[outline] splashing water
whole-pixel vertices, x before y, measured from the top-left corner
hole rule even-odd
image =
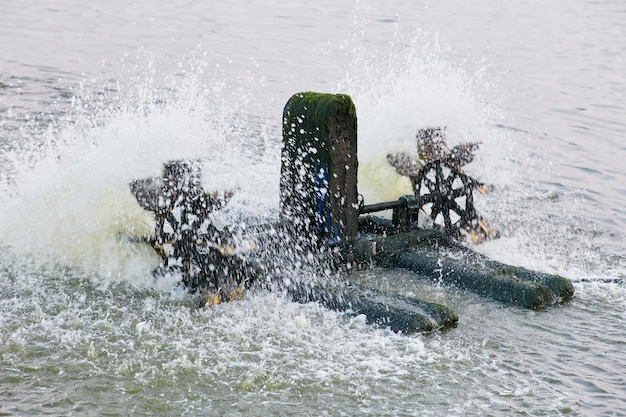
[[[116,97],[123,102],[104,104],[95,110],[88,94],[74,108],[76,123],[54,132],[48,132],[42,145],[33,153],[13,150],[11,179],[5,183],[0,218],[0,245],[18,257],[34,263],[38,267],[55,265],[80,269],[115,280],[123,278],[133,281],[144,281],[158,261],[150,248],[135,244],[124,238],[147,236],[153,232],[153,218],[138,206],[128,189],[128,183],[134,179],[160,175],[163,163],[172,159],[198,159],[202,161],[207,190],[237,190],[230,211],[246,211],[248,216],[267,216],[278,200],[276,156],[266,154],[262,126],[255,126],[258,132],[253,137],[248,133],[250,120],[239,113],[238,102],[228,106],[219,85],[212,88],[198,85],[196,76],[191,76],[174,92],[165,97],[156,96],[156,85],[151,94],[140,92],[134,97]]]
[[[416,153],[416,131],[430,127],[445,127],[449,145],[472,141],[481,142],[475,161],[467,166],[467,173],[494,187],[494,191],[486,195],[475,195],[478,210],[499,231],[501,239],[474,248],[504,262],[558,273],[575,278],[590,277],[622,278],[626,269],[626,259],[615,245],[615,223],[588,217],[588,203],[597,204],[592,195],[584,190],[567,187],[558,180],[558,173],[550,172],[552,161],[551,149],[538,143],[541,138],[525,126],[515,127],[515,122],[502,111],[504,96],[497,92],[499,77],[493,77],[486,64],[474,63],[472,74],[467,69],[467,59],[458,65],[451,63],[457,60],[452,51],[442,49],[436,41],[430,42],[429,34],[421,33],[405,47],[395,49],[382,59],[378,56],[372,58],[370,51],[358,50],[348,77],[338,85],[353,96],[359,116],[359,190],[367,203],[393,200],[402,195],[412,193],[409,181],[395,172],[384,158],[389,153],[403,152]]]
[[[65,120],[71,121],[67,125],[57,124],[42,134],[41,142],[29,152],[17,149],[9,153],[13,168],[0,205],[0,244],[18,257],[33,262],[38,267],[54,265],[79,269],[115,280],[122,278],[149,284],[148,277],[157,260],[149,248],[134,244],[123,237],[149,235],[152,230],[152,218],[140,209],[128,191],[128,183],[134,179],[159,175],[163,162],[174,159],[198,159],[203,161],[205,190],[236,190],[235,199],[215,219],[223,225],[241,221],[241,217],[264,220],[275,215],[278,202],[279,139],[275,136],[280,115],[269,121],[251,119],[247,106],[251,100],[248,87],[239,85],[234,95],[224,82],[206,83],[205,65],[198,59],[192,61],[184,77],[168,77],[158,73],[151,59],[144,68],[135,69],[128,84],[137,86],[124,93],[125,84],[107,82],[93,92],[85,84]],[[388,166],[385,157],[388,152],[413,149],[417,129],[427,126],[446,126],[451,142],[480,138],[484,141],[499,136],[490,124],[491,109],[474,91],[482,82],[479,75],[473,77],[448,63],[437,45],[421,46],[415,40],[410,47],[389,57],[387,66],[381,66],[379,61],[361,62],[367,52],[357,55],[349,76],[336,87],[352,95],[359,115],[359,189],[369,202],[394,199],[410,191],[407,183]]]
[[[172,159],[194,158],[203,160],[206,190],[237,189],[236,197],[220,219],[221,223],[237,222],[243,213],[256,218],[276,216],[280,143],[277,126],[280,114],[266,120],[254,116],[253,80],[234,89],[226,81],[206,82],[204,57],[191,59],[190,69],[173,76],[161,75],[152,60],[132,74],[127,84],[106,82],[100,87],[83,84],[70,112],[59,117],[48,129],[38,131],[37,142],[26,152],[17,146],[5,153],[0,220],[1,245],[23,259],[29,259],[39,265],[61,265],[80,268],[110,277],[143,277],[156,261],[151,251],[120,239],[120,235],[142,236],[151,232],[151,217],[139,209],[126,189],[130,180],[159,174],[163,162]],[[492,77],[486,67],[476,63],[473,73],[466,71],[466,61],[456,66],[453,51],[442,49],[432,34],[421,33],[412,40],[398,39],[386,54],[372,53],[361,45],[355,46],[345,79],[336,84],[335,90],[352,95],[359,117],[359,189],[368,203],[391,200],[411,192],[408,180],[397,175],[384,158],[389,152],[414,151],[416,131],[424,127],[445,126],[450,145],[470,140],[483,142],[476,159],[468,168],[469,173],[496,187],[497,192],[478,198],[478,208],[502,233],[502,240],[479,249],[506,262],[583,277],[605,265],[608,254],[599,255],[597,249],[613,237],[604,227],[581,217],[585,201],[573,194],[579,208],[574,212],[563,204],[570,192],[536,175],[527,181],[529,171],[539,171],[543,157],[535,152],[536,141],[527,131],[508,128],[506,118],[501,112]],[[626,263],[619,255],[609,265],[608,275],[621,277]],[[571,218],[567,226],[551,220],[558,217]]]
[[[403,152],[416,153],[416,135],[418,130],[431,127],[444,127],[451,146],[458,143],[477,140],[483,142],[486,149],[499,148],[506,139],[502,131],[494,127],[494,121],[497,117],[497,104],[487,101],[490,84],[484,80],[482,68],[471,74],[446,60],[447,51],[442,51],[438,44],[426,42],[427,34],[422,34],[418,39],[411,42],[407,48],[391,52],[382,66],[379,59],[357,58],[347,80],[340,84],[353,96],[359,116],[359,190],[367,201],[374,202],[391,200],[412,192],[408,180],[396,174],[387,162],[386,157],[389,153]],[[500,176],[499,181],[507,181]]]

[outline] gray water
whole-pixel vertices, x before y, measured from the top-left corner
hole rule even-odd
[[[155,2],[33,1],[0,3],[0,391],[1,415],[494,415],[626,415],[626,289],[624,172],[626,9],[620,1],[423,2],[403,1],[313,2]],[[314,304],[294,305],[277,294],[250,293],[241,301],[199,310],[193,299],[176,287],[176,276],[155,281],[150,272],[158,261],[150,251],[118,236],[148,234],[151,220],[130,197],[126,184],[132,179],[156,174],[169,158],[197,157],[205,161],[205,185],[212,190],[237,189],[236,197],[217,222],[273,219],[277,212],[281,111],[291,94],[307,90],[348,93],[353,97],[359,117],[359,187],[368,203],[391,199],[406,192],[406,185],[391,173],[383,157],[390,151],[410,149],[417,128],[446,125],[450,142],[483,141],[478,156],[467,170],[496,188],[478,201],[480,211],[500,232],[501,238],[474,248],[501,261],[567,276],[575,282],[576,296],[571,303],[537,312],[510,307],[458,290],[424,282],[407,272],[375,269],[354,274],[366,284],[448,305],[460,315],[459,327],[441,334],[406,336],[366,325],[363,317],[347,317]]]

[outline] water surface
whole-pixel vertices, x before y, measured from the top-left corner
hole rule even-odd
[[[3,192],[0,202],[0,412],[6,415],[512,415],[625,415],[626,328],[625,253],[624,169],[625,9],[619,1],[442,2],[423,3],[395,0],[379,5],[374,2],[208,2],[94,2],[35,0],[0,4],[0,186]],[[150,230],[149,220],[128,194],[126,183],[135,178],[157,174],[167,158],[198,157],[205,161],[205,185],[213,189],[238,188],[230,210],[218,220],[275,218],[277,212],[281,111],[291,94],[307,90],[351,94],[359,116],[360,189],[369,203],[396,197],[407,190],[385,165],[386,152],[410,148],[417,128],[445,125],[451,142],[482,140],[481,152],[467,170],[497,188],[478,202],[481,212],[501,231],[501,238],[475,248],[501,261],[564,275],[575,281],[576,297],[570,304],[536,312],[504,306],[469,293],[421,281],[409,272],[374,269],[355,274],[362,282],[448,305],[461,316],[458,328],[429,336],[404,336],[366,325],[362,317],[352,318],[312,305],[291,304],[276,294],[250,294],[238,302],[204,310],[176,286],[176,278],[154,281],[150,272],[158,261],[149,250],[119,239],[119,234],[142,234]]]

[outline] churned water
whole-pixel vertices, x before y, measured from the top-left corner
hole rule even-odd
[[[55,1],[32,1],[0,3],[0,415],[423,415],[626,416],[626,287],[624,183],[626,9],[620,1],[423,2],[389,1],[245,2]],[[570,277],[576,284],[576,296],[570,304],[536,312],[506,306],[459,290],[417,280],[410,272],[376,269],[357,273],[355,278],[387,290],[446,304],[460,315],[458,328],[433,335],[404,336],[366,325],[363,317],[348,317],[312,304],[292,304],[278,294],[252,293],[239,301],[204,310],[176,286],[176,276],[154,280],[151,271],[159,261],[149,249],[122,237],[150,234],[150,219],[134,201],[126,186],[132,179],[159,174],[163,161],[176,158],[201,158],[206,189],[238,190],[229,208],[215,220],[223,224],[270,220],[277,217],[281,110],[291,94],[308,90],[351,94],[359,117],[359,188],[368,203],[398,198],[408,187],[386,166],[386,153],[412,148],[416,129],[445,125],[450,142],[482,141],[479,153],[467,171],[496,187],[478,201],[480,211],[500,230],[501,238],[474,248],[498,260]]]

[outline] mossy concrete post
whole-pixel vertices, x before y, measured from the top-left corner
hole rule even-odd
[[[357,120],[355,107],[349,95],[302,92],[292,96],[286,104],[283,113],[283,144],[281,170],[280,199],[282,220],[292,225],[300,233],[305,233],[318,243],[349,245],[355,241],[358,229],[357,178]]]

